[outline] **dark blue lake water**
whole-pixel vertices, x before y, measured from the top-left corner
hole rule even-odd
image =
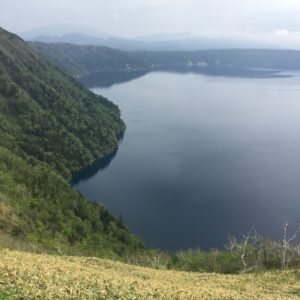
[[[120,213],[124,221],[132,231],[143,238],[147,245],[173,250],[194,247],[206,249],[223,246],[229,234],[238,235],[249,230],[252,226],[265,235],[275,238],[281,235],[281,222],[284,217],[289,217],[295,221],[299,220],[300,214],[300,80],[298,74],[290,78],[270,78],[258,79],[215,77],[193,74],[151,73],[142,77],[106,88],[91,88],[96,93],[106,96],[120,107],[127,129],[118,151],[109,161],[94,166],[74,187],[91,200],[101,202],[117,217]]]

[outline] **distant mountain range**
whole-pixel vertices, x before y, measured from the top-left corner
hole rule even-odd
[[[18,33],[22,38],[28,41],[37,41],[47,43],[67,43],[79,45],[86,45],[103,46],[126,51],[134,51],[138,50],[143,51],[191,51],[209,49],[249,48],[267,48],[267,46],[259,43],[230,39],[195,37],[188,33],[165,33],[142,36],[130,38],[115,37],[111,35],[100,32],[98,30],[84,26],[62,25],[52,25],[54,26],[42,27],[28,32]]]
[[[208,49],[219,49],[242,48],[265,48],[266,46],[256,43],[238,41],[222,39],[198,38],[192,38],[160,40],[155,41],[146,36],[144,41],[141,37],[133,39],[125,39],[113,37],[103,38],[80,33],[70,33],[60,36],[54,36],[42,35],[29,39],[31,41],[37,41],[47,43],[67,43],[79,45],[86,45],[103,46],[117,49],[125,51],[192,51]]]
[[[153,34],[149,35],[139,36],[132,38],[134,40],[138,40],[147,42],[164,41],[173,40],[177,40],[188,39],[193,37],[193,35],[187,32],[184,32],[180,33],[167,33]]]

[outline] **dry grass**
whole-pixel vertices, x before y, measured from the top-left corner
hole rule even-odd
[[[192,273],[149,269],[106,260],[84,257],[63,257],[47,255],[42,255],[2,249],[0,253],[0,299],[10,296],[21,299],[143,299],[279,299],[300,299],[300,271],[272,272],[261,274],[237,275],[233,276],[227,275]]]

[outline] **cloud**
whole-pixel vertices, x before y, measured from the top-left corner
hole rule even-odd
[[[275,35],[280,36],[278,37],[287,36],[289,35],[289,31],[286,29],[275,29],[274,31]]]
[[[112,17],[115,19],[119,19],[120,15],[119,17],[119,13],[115,12],[112,14]]]
[[[1,4],[0,17],[0,24],[11,31],[20,32],[55,23],[84,24],[112,35],[126,37],[152,34],[166,32],[172,33],[181,32],[188,32],[194,35],[210,36],[216,38],[233,37],[241,39],[250,39],[263,42],[274,40],[278,43],[294,46],[298,44],[299,30],[300,0],[178,0],[115,0],[111,1],[97,0],[28,0],[24,1],[14,0],[0,0]],[[283,38],[285,43],[282,43]]]

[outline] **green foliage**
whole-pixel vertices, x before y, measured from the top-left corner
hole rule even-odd
[[[242,265],[239,256],[235,253],[224,251],[213,251],[191,250],[177,252],[173,257],[171,267],[180,270],[190,271],[197,272],[214,272],[227,274],[238,273],[242,270]]]
[[[11,296],[7,293],[0,290],[0,300],[9,300],[16,299],[16,298],[15,296]]]
[[[71,174],[90,164],[96,159],[116,150],[118,137],[123,134],[125,127],[117,107],[106,99],[95,95],[51,65],[37,54],[18,37],[0,29],[0,245],[4,240],[4,236],[13,237],[15,242],[26,243],[35,251],[49,251],[61,254],[100,256],[122,259],[133,264],[162,269],[174,269],[190,271],[229,273],[239,273],[244,267],[241,260],[241,251],[245,250],[247,265],[265,269],[280,268],[281,264],[278,243],[264,239],[258,244],[251,244],[245,249],[236,244],[238,251],[212,251],[190,250],[170,254],[154,249],[146,249],[140,239],[133,235],[124,225],[121,220],[116,219],[102,206],[88,201],[70,187],[69,180]],[[53,56],[64,59],[66,55],[74,55],[71,65],[77,62],[80,72],[93,71],[92,66],[96,68],[111,66],[111,70],[129,62],[134,65],[131,55],[115,51],[111,57],[111,50],[94,47],[83,47],[63,45],[51,47]],[[149,68],[149,59],[159,65],[162,58],[169,65],[175,60],[184,61],[192,55],[201,55],[188,53],[157,54],[142,53],[134,55],[141,60],[136,62],[136,67]],[[208,52],[215,60],[220,53],[230,61],[232,52]],[[299,256],[294,255],[289,267],[299,267]],[[240,59],[240,63],[246,65],[249,61],[247,55]],[[93,63],[101,57],[103,65]],[[0,291],[0,299],[7,299],[5,294]],[[70,64],[62,66],[72,72]],[[257,54],[263,57],[262,53],[252,52],[251,55]],[[37,46],[47,49],[45,45]]]
[[[27,241],[34,248],[43,247],[59,253],[100,255],[99,256],[119,257],[144,247],[142,242],[130,232],[120,221],[116,219],[102,206],[88,201],[70,187],[69,180],[72,173],[90,164],[95,160],[116,150],[118,137],[123,134],[125,126],[120,117],[120,113],[117,107],[106,99],[95,95],[51,65],[37,54],[18,37],[0,29],[0,230],[1,234],[9,234],[17,240]]]
[[[49,59],[53,63],[69,74],[76,76],[86,75],[91,72],[95,72],[99,71],[103,72],[122,71],[131,71],[145,69],[149,69],[150,65],[143,57],[139,58],[133,53],[127,52],[100,46],[80,46],[60,43],[52,44],[46,44],[38,42],[30,42],[29,44],[38,52]]]
[[[7,147],[16,154],[45,162],[68,178],[74,172],[90,164],[98,158],[113,151],[117,148],[118,137],[123,134],[125,126],[120,117],[120,113],[117,107],[106,99],[96,95],[86,89],[77,82],[52,66],[45,60],[40,57],[20,39],[16,36],[0,30],[0,145]]]
[[[40,163],[33,167],[24,160],[16,156],[0,146],[0,216],[5,214],[5,218],[0,219],[0,228],[5,232],[19,238],[23,238],[33,245],[42,245],[46,248],[67,253],[89,253],[94,255],[121,256],[128,252],[143,248],[141,241],[130,233],[128,229],[118,220],[110,215],[103,206],[89,202],[77,192],[73,190],[63,178],[45,164]]]

